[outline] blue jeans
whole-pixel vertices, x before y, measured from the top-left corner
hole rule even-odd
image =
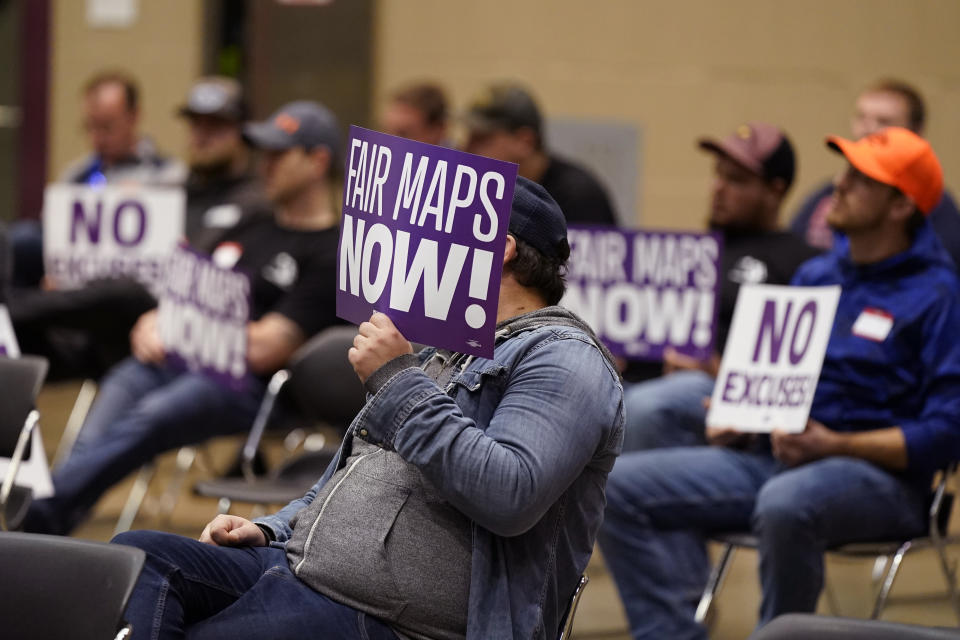
[[[711,396],[715,380],[705,372],[689,370],[677,372],[630,386],[624,391],[625,423],[623,452],[666,447],[689,446],[705,444],[704,432],[706,411],[703,406],[703,398]]]
[[[127,475],[163,452],[174,448],[249,429],[259,405],[265,385],[251,376],[247,392],[239,393],[229,390],[203,375],[179,372],[163,367],[146,365],[130,357],[112,369],[102,382],[98,396],[85,422],[71,455],[53,474],[55,497],[33,502],[24,524],[25,530],[44,533],[67,534],[82,520],[104,492]]]
[[[708,565],[702,538],[712,532],[751,530],[759,537],[760,576],[762,589],[761,624],[784,612],[813,612],[823,584],[823,554],[825,549],[848,542],[908,538],[924,533],[926,493],[865,461],[840,457],[828,458],[791,469],[784,469],[768,452],[752,453],[716,447],[690,447],[641,452],[621,456],[607,481],[605,518],[599,538],[600,547],[625,606],[633,638],[705,639],[706,631],[694,622],[695,594],[705,586]],[[701,563],[698,571],[677,571],[679,564]]]
[[[157,640],[180,638],[219,640],[225,638],[300,639],[304,638],[398,640],[390,627],[378,619],[331,600],[307,586],[290,572],[284,550],[276,547],[217,547],[172,534],[150,531],[134,531],[118,535],[113,542],[145,549],[147,560],[127,607],[125,618],[133,627],[133,638]]]

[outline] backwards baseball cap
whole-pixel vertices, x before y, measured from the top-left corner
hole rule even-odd
[[[569,248],[565,218],[558,204],[542,186],[518,175],[513,198],[509,228],[509,233],[529,244],[545,256],[563,261],[569,256]]]
[[[866,176],[895,188],[912,200],[920,211],[928,215],[941,199],[943,188],[943,175],[941,166],[929,143],[910,130],[899,127],[889,127],[871,134],[857,141],[853,141],[835,136],[827,136],[826,143],[829,148],[844,155],[851,165]]]
[[[246,124],[243,129],[244,140],[253,147],[266,150],[281,151],[301,146],[308,151],[321,147],[329,149],[335,163],[340,153],[340,134],[339,123],[331,111],[321,104],[310,101],[296,101],[284,105],[265,121]]]
[[[729,136],[721,140],[706,138],[698,139],[698,147],[708,151],[724,155],[766,180],[783,179],[788,189],[794,180],[796,162],[793,147],[785,133],[776,126],[761,122],[750,122],[741,125]]]
[[[529,92],[517,85],[511,84],[492,85],[474,99],[464,117],[465,123],[470,130],[491,132],[500,130],[513,131],[522,127],[529,127],[540,136],[542,132],[542,116],[536,103]]]
[[[187,100],[178,110],[179,115],[186,116],[208,116],[219,117],[227,120],[241,122],[246,116],[246,106],[241,85],[235,79],[219,76],[210,76],[199,79],[192,87],[188,95]]]

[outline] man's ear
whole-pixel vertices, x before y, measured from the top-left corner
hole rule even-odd
[[[516,240],[514,236],[509,233],[506,237],[506,242],[503,260],[503,265],[505,266],[515,258],[517,254]]]
[[[891,203],[890,210],[890,218],[897,221],[906,221],[911,218],[917,207],[910,198],[898,192]]]
[[[331,153],[329,149],[321,146],[309,152],[309,156],[314,165],[316,171],[317,177],[323,177],[329,174],[332,157]]]

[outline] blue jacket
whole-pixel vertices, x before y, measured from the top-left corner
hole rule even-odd
[[[807,286],[841,284],[842,292],[810,416],[838,431],[860,431],[899,425],[903,431],[908,449],[907,479],[928,484],[932,473],[960,457],[960,281],[951,261],[927,222],[920,227],[909,250],[878,263],[858,267],[850,260],[848,242],[838,243],[833,252],[807,261],[794,276],[793,284]],[[893,316],[892,328],[882,342],[854,335],[853,324],[868,307]]]
[[[448,501],[472,520],[472,555],[467,632],[468,639],[519,638],[555,638],[569,599],[589,559],[602,518],[606,478],[621,448],[623,428],[622,388],[614,368],[586,327],[566,310],[552,307],[501,324],[493,359],[471,358],[443,390],[417,366],[400,369],[374,394],[352,423],[337,458],[322,479],[302,498],[292,502],[275,515],[255,520],[272,531],[277,542],[284,543],[291,535],[289,520],[315,497],[320,488],[348,456],[354,434],[396,452],[417,467]],[[430,348],[421,354],[423,361],[434,352]]]

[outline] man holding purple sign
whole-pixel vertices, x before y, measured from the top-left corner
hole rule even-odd
[[[842,289],[806,429],[801,433],[774,432],[745,446],[735,424],[706,430],[713,446],[681,447],[633,453],[621,457],[609,478],[605,518],[599,542],[625,605],[633,638],[707,638],[706,630],[694,621],[695,604],[706,581],[707,559],[702,537],[710,532],[751,530],[757,536],[762,590],[760,625],[787,612],[814,612],[823,583],[823,550],[857,541],[909,539],[926,533],[926,509],[933,473],[960,458],[960,345],[954,336],[960,323],[960,281],[927,216],[941,197],[942,168],[928,143],[905,128],[888,128],[855,142],[835,137],[827,138],[828,147],[844,155],[849,164],[837,177],[835,203],[828,220],[846,238],[829,254],[807,261],[792,280],[794,285],[819,287],[841,285]]]
[[[143,637],[180,638],[262,637],[396,640],[400,638],[435,639],[556,638],[568,603],[591,554],[601,517],[605,479],[619,451],[623,422],[621,386],[610,355],[581,320],[556,304],[564,292],[563,271],[569,251],[563,214],[541,186],[518,177],[501,261],[492,358],[428,347],[418,355],[388,316],[377,311],[361,327],[348,358],[372,395],[356,417],[333,464],[309,492],[274,515],[251,522],[235,516],[217,516],[196,541],[165,533],[129,532],[114,541],[144,548],[149,557],[125,615]]]
[[[796,161],[792,144],[783,131],[768,123],[752,122],[740,126],[724,139],[703,138],[697,146],[715,156],[715,162],[708,223],[711,230],[721,236],[722,248],[717,279],[717,318],[714,351],[703,358],[671,348],[665,351],[662,366],[650,375],[645,367],[631,366],[625,375],[629,380],[635,370],[649,379],[628,388],[625,393],[627,420],[624,441],[624,451],[683,445],[704,444],[703,423],[705,416],[702,399],[711,395],[721,352],[725,346],[739,287],[744,284],[787,284],[799,265],[817,253],[793,234],[777,229],[781,205],[794,179]]]
[[[244,271],[249,277],[249,320],[246,324],[246,373],[241,385],[223,385],[222,376],[186,371],[167,358],[168,351],[188,352],[197,345],[165,344],[158,330],[156,309],[142,315],[131,333],[132,356],[111,369],[101,383],[100,391],[69,457],[54,473],[55,497],[33,502],[23,527],[28,531],[67,534],[85,517],[102,494],[113,484],[166,450],[249,429],[252,423],[270,375],[284,365],[297,348],[313,335],[338,321],[335,315],[337,193],[332,176],[340,150],[340,131],[334,115],[322,105],[310,102],[295,102],[284,106],[266,122],[245,125],[244,136],[250,145],[263,151],[266,193],[277,210],[271,218],[253,217],[227,231],[210,256],[216,266]],[[246,313],[245,289],[239,298],[223,296],[224,314],[239,306]]]

